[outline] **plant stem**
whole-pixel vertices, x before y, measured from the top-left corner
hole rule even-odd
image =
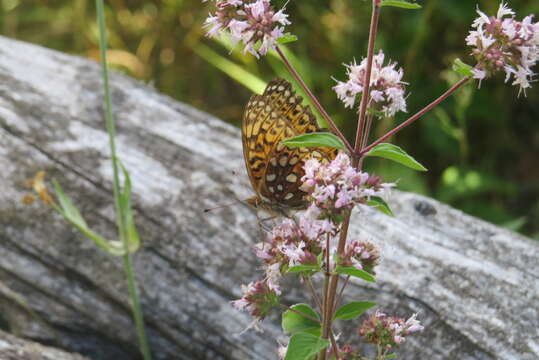
[[[328,268],[326,270],[324,276],[323,300],[322,313],[322,320],[323,338],[328,339],[328,334],[326,333],[324,337],[324,332],[326,328],[326,323],[330,323],[329,319],[328,294],[328,289],[330,277]],[[325,348],[320,351],[319,356],[318,355],[319,360],[325,360],[327,352]],[[329,264],[325,265],[329,267]]]
[[[106,30],[104,20],[104,15],[103,0],[96,0],[97,11],[99,27],[100,45],[100,54],[102,66],[102,70],[104,93],[106,127],[109,138],[109,142],[113,171],[113,190],[116,212],[117,225],[121,235],[123,235],[124,227],[124,222],[119,209],[119,198],[120,190],[118,164],[116,153],[115,138],[115,125],[112,110],[112,104],[110,90],[108,69],[107,56],[107,49]]]
[[[335,354],[335,359],[338,359],[338,346],[336,340],[332,331],[330,331],[329,336],[330,336],[330,340],[332,344],[333,350],[334,356]]]
[[[310,277],[305,277],[304,280],[308,285],[309,289],[310,290],[314,301],[318,307],[320,312],[322,313],[323,311],[323,305],[318,296],[315,290]]]
[[[338,284],[339,276],[338,274],[334,274],[330,276],[329,287],[325,292],[327,300],[325,307],[327,310],[328,316],[324,317],[322,338],[328,339],[327,338],[330,332],[331,326],[331,319],[333,314],[334,302],[335,297]],[[345,216],[341,229],[337,251],[338,255],[342,255],[344,251],[346,240],[348,230],[350,221],[351,211],[348,211]],[[352,161],[359,161],[358,157]]]
[[[366,117],[367,121],[366,125],[365,130],[362,137],[361,145],[360,149],[364,149],[362,148],[368,143],[368,139],[370,134],[370,132],[372,125],[373,116],[372,114],[368,114]]]
[[[105,102],[105,109],[106,125],[109,138],[109,142],[113,171],[113,191],[116,213],[116,218],[119,234],[122,241],[125,252],[123,259],[124,271],[126,275],[134,319],[137,329],[141,352],[145,360],[151,360],[151,355],[145,330],[143,317],[133,267],[131,255],[129,252],[129,240],[127,236],[126,222],[120,207],[120,184],[115,142],[115,125],[112,110],[112,102],[111,98],[108,72],[106,30],[104,16],[104,7],[103,0],[96,0],[97,18],[99,26],[100,54],[102,66],[102,70]]]
[[[130,252],[123,256],[124,269],[127,279],[130,296],[131,297],[133,314],[137,330],[140,346],[141,353],[142,353],[145,360],[151,360],[152,358],[146,333],[143,315],[135,276],[133,268],[132,259]]]
[[[423,116],[424,115],[442,102],[471,79],[470,77],[465,77],[455,84],[443,94],[431,103],[401,124],[390,131],[378,139],[368,146],[361,150],[360,157],[372,149],[372,148],[381,143],[388,138],[392,136]]]
[[[367,66],[365,74],[363,93],[361,99],[357,130],[355,140],[354,154],[359,154],[362,146],[362,139],[364,132],[367,106],[369,102],[370,92],[370,83],[374,53],[374,49],[377,32],[379,15],[380,15],[380,0],[373,0],[373,5],[371,17],[367,55]]]
[[[373,10],[372,10],[367,57],[367,67],[364,82],[364,87],[360,107],[360,111],[353,155],[359,154],[361,149],[362,144],[361,140],[365,125],[366,111],[369,97],[371,72],[374,53],[374,47],[377,31],[381,0],[373,0]],[[339,274],[334,274],[330,276],[329,286],[325,295],[326,300],[325,307],[326,316],[324,316],[322,338],[327,339],[330,333],[335,301],[339,278]],[[341,229],[339,240],[337,248],[337,252],[341,257],[344,252],[350,221],[351,211],[347,211]],[[360,160],[359,156],[354,156],[352,160],[352,165],[357,168]],[[325,355],[320,359],[325,360]]]
[[[353,148],[352,147],[346,138],[338,128],[329,115],[322,106],[318,100],[311,91],[305,83],[297,71],[289,61],[285,55],[280,48],[276,45],[275,49],[294,78],[308,96],[313,104],[331,128],[332,132],[340,138],[345,145],[348,151],[352,152]]]

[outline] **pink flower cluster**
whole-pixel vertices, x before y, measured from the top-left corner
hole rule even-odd
[[[514,17],[515,13],[502,2],[496,16],[488,16],[477,8],[479,16],[472,24],[472,29],[466,39],[466,44],[472,47],[472,54],[478,62],[473,70],[474,78],[481,80],[486,79],[499,71],[504,71],[506,75],[506,82],[513,78],[513,85],[519,85],[521,92],[532,86],[530,84],[535,74],[531,69],[539,59],[539,22],[533,22],[533,15],[529,15],[521,21],[516,21]]]
[[[406,112],[405,89],[406,83],[402,82],[403,73],[402,69],[396,69],[397,63],[390,63],[385,66],[383,65],[385,57],[384,53],[380,50],[379,54],[373,58],[373,63],[370,82],[370,90],[369,109],[380,113],[387,117],[393,116],[400,111]],[[365,57],[358,66],[355,62],[349,65],[345,65],[347,68],[348,81],[345,82],[337,81],[337,85],[333,87],[339,99],[344,102],[345,107],[353,108],[358,94],[363,94],[365,83],[365,76],[367,65],[367,60]]]
[[[281,293],[279,286],[279,282],[283,274],[292,267],[298,265],[317,265],[318,261],[317,257],[322,253],[325,243],[323,239],[325,234],[331,234],[335,232],[335,226],[330,220],[317,220],[318,212],[312,207],[300,215],[295,219],[284,219],[281,224],[275,227],[269,235],[268,241],[257,244],[255,248],[255,253],[262,262],[265,270],[265,280],[253,282],[247,286],[242,286],[243,294],[242,298],[231,303],[236,309],[249,311],[257,320],[262,320],[273,306],[278,303],[278,297]]]
[[[417,314],[415,314],[407,320],[401,319],[403,318],[392,317],[380,312],[377,310],[373,315],[363,322],[359,330],[360,336],[364,337],[365,341],[371,343],[378,344],[384,349],[390,349],[394,346],[397,346],[405,342],[405,337],[411,333],[424,330],[424,328],[416,318]]]
[[[334,160],[326,164],[322,164],[316,160],[309,160],[304,167],[306,175],[302,178],[302,190],[306,191],[310,206],[294,218],[286,218],[270,232],[267,241],[257,244],[255,254],[262,262],[265,272],[264,280],[254,282],[243,288],[243,297],[232,304],[238,309],[248,311],[260,321],[275,304],[281,294],[279,283],[283,275],[297,265],[306,274],[318,272],[322,269],[333,270],[337,264],[332,263],[336,258],[336,237],[339,233],[344,211],[352,209],[355,204],[364,202],[371,196],[382,196],[393,184],[382,184],[380,178],[357,171],[351,166],[349,156],[341,152]],[[339,265],[361,269],[374,274],[374,268],[378,263],[380,256],[379,250],[371,242],[351,241],[346,245],[344,254],[339,257]],[[329,257],[330,264],[325,263]]]
[[[344,253],[338,264],[344,267],[354,267],[358,269],[363,270],[372,274],[375,275],[374,267],[379,264],[380,252],[376,245],[367,241],[362,241],[355,240],[346,242],[346,244]]]
[[[341,151],[334,160],[327,164],[322,164],[316,159],[311,159],[306,162],[304,166],[305,174],[302,178],[303,183],[300,188],[308,194],[307,199],[319,208],[321,212],[321,217],[336,219],[343,214],[344,211],[349,210],[357,203],[365,203],[371,196],[385,196],[390,188],[395,185],[391,183],[382,183],[380,178],[376,176],[356,170],[350,163],[350,157]]]
[[[284,219],[281,224],[275,227],[269,235],[268,241],[257,244],[255,251],[256,256],[263,262],[266,272],[266,280],[271,288],[275,290],[280,294],[278,283],[280,278],[289,268],[299,265],[317,265],[317,258],[322,252],[325,245],[324,234],[333,234],[336,230],[335,225],[328,219],[322,220],[318,220],[319,211],[312,205],[308,210],[298,216],[297,219]]]
[[[217,9],[215,14],[208,17],[205,22],[205,26],[209,28],[207,32],[207,36],[212,37],[219,33],[229,32],[231,39],[234,43],[243,42],[245,46],[244,53],[248,52],[258,57],[267,53],[267,51],[275,47],[276,41],[284,35],[284,25],[291,24],[287,19],[288,15],[284,14],[282,10],[274,11],[270,4],[270,0],[216,0],[216,5]]]
[[[260,320],[264,319],[269,313],[274,306],[278,306],[278,294],[270,288],[266,282],[260,281],[252,282],[246,286],[242,284],[242,297],[238,300],[232,301],[233,307],[239,310],[245,310],[250,312],[250,313],[255,319]]]

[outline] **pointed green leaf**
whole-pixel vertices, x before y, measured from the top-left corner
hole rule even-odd
[[[298,39],[299,38],[295,35],[288,33],[283,36],[277,39],[277,43],[282,44],[284,44],[297,41]]]
[[[260,94],[264,91],[266,85],[265,82],[256,75],[248,71],[242,66],[231,61],[227,58],[219,54],[210,48],[200,43],[193,47],[194,52],[212,65],[254,92]]]
[[[293,273],[309,271],[319,271],[320,269],[318,265],[298,265],[296,266],[290,267],[287,272],[288,273]]]
[[[307,333],[299,333],[292,336],[289,341],[288,348],[285,358],[285,360],[310,360],[311,358],[329,345],[329,341]]]
[[[404,151],[404,150],[397,146],[389,143],[382,143],[375,146],[375,147],[365,154],[365,156],[373,156],[388,159],[406,166],[415,170],[423,171],[427,171],[427,169]]]
[[[397,357],[398,356],[394,353],[390,354],[389,354],[385,356],[385,359],[396,359]]]
[[[343,267],[337,266],[335,272],[339,274],[352,276],[357,277],[370,282],[376,282],[376,281],[375,277],[371,274],[363,270],[352,267]]]
[[[88,227],[85,221],[82,217],[79,211],[68,196],[64,192],[60,185],[57,181],[53,179],[53,185],[63,213],[64,217],[69,218],[69,221],[77,224],[84,227]]]
[[[69,198],[63,191],[59,183],[55,180],[52,181],[55,189],[56,195],[60,203],[60,207],[55,207],[56,210],[70,223],[98,246],[110,254],[117,256],[124,255],[123,247],[118,246],[117,242],[111,242],[92,231],[87,225],[81,214]]]
[[[315,321],[311,318],[319,319],[319,316],[316,311],[306,304],[297,304],[290,307],[296,311],[287,310],[283,313],[282,318],[282,327],[284,332],[293,334],[301,332],[307,332],[319,336],[321,333],[321,326],[320,322]],[[297,313],[298,312],[308,315],[309,318]]]
[[[139,249],[140,243],[140,239],[133,218],[132,208],[131,201],[131,181],[130,176],[127,170],[120,161],[118,161],[122,170],[124,177],[124,183],[123,190],[120,195],[120,209],[124,224],[129,245],[129,252],[134,252]]]
[[[454,71],[462,75],[469,77],[473,77],[472,66],[465,63],[458,58],[454,61],[452,68],[453,70]]]
[[[394,215],[387,203],[382,199],[383,198],[373,196],[365,203],[368,205],[380,211],[385,214],[393,217]]]
[[[418,9],[422,8],[422,6],[416,3],[412,3],[402,0],[385,0],[381,2],[380,6],[389,6],[402,8],[407,9]]]
[[[342,306],[335,312],[334,319],[349,320],[355,318],[363,313],[370,308],[377,304],[374,302],[351,302]]]
[[[345,146],[339,137],[331,133],[327,132],[314,132],[316,133],[311,133],[294,137],[281,142],[285,145],[289,147],[327,147],[345,150]]]

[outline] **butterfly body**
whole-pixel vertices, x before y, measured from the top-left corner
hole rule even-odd
[[[290,148],[281,143],[286,139],[307,133],[321,131],[309,106],[302,105],[302,97],[295,94],[290,83],[283,79],[275,79],[269,83],[262,95],[253,95],[248,103],[242,119],[242,137],[244,158],[249,177],[256,196],[246,201],[255,208],[261,208],[272,213],[285,214],[290,210],[305,208],[306,204],[304,197],[305,193],[300,189],[304,163],[311,158],[316,158],[323,162],[333,159],[336,155],[337,150],[323,147],[311,148],[300,147],[296,148]]]

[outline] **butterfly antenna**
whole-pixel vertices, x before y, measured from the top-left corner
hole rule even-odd
[[[226,204],[220,205],[215,207],[209,208],[204,209],[203,212],[205,213],[219,209],[235,205],[239,203],[247,203],[245,202],[249,199],[241,200],[237,199],[236,201]]]

